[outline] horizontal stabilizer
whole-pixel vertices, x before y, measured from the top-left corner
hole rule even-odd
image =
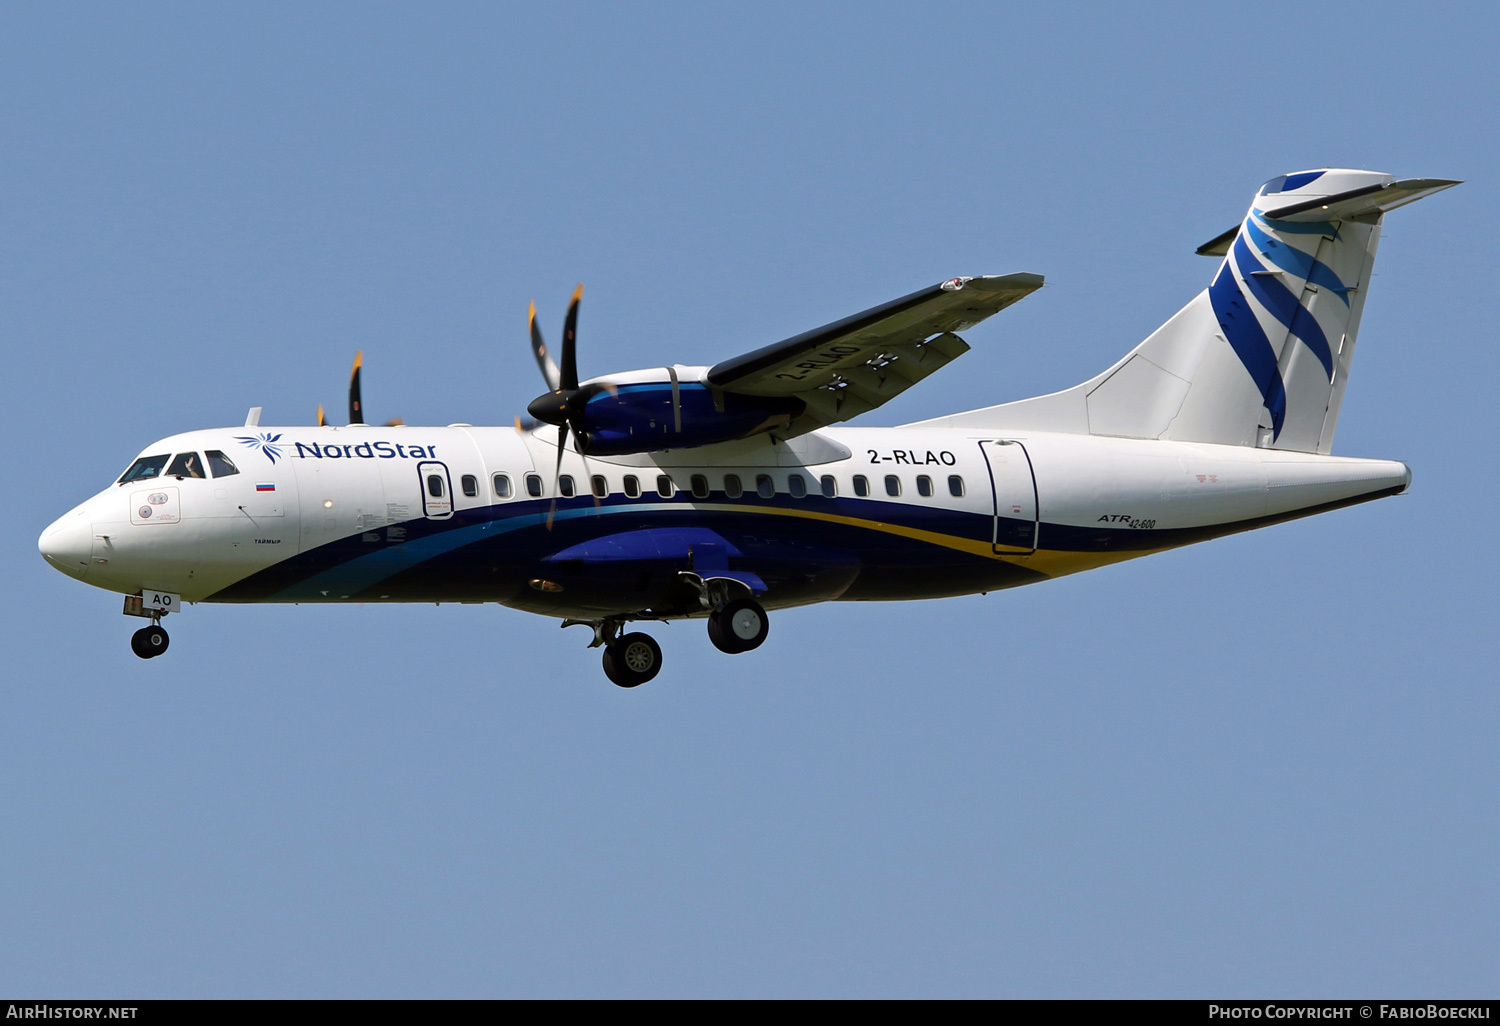
[[[1264,217],[1293,222],[1314,222],[1371,218],[1459,184],[1457,180],[1433,179],[1409,179],[1397,181],[1381,186],[1369,186],[1322,198],[1317,198],[1267,211]]]
[[[1227,255],[1240,229],[1240,225],[1236,224],[1213,239],[1197,248],[1195,252],[1197,255],[1221,258]]]
[[[1326,222],[1349,220],[1371,220],[1387,212],[1460,184],[1458,180],[1434,179],[1409,179],[1365,186],[1329,196],[1315,198],[1262,212],[1263,217],[1296,223]],[[1197,255],[1221,258],[1228,254],[1241,228],[1236,225],[1195,250]]]

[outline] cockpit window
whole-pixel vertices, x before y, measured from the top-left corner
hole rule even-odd
[[[214,479],[235,475],[239,473],[238,469],[222,451],[216,450],[207,450],[205,454]]]
[[[201,457],[195,452],[181,453],[175,458],[167,471],[167,476],[182,478],[206,478]]]
[[[170,458],[172,454],[164,454],[143,457],[134,462],[117,483],[121,484],[152,479],[158,477]]]

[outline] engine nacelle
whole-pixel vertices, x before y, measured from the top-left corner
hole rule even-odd
[[[666,381],[621,384],[612,391],[600,391],[589,397],[582,412],[571,419],[577,433],[580,451],[592,455],[615,455],[710,444],[748,437],[784,426],[804,412],[806,403],[794,397],[762,397],[720,392],[698,382]]]

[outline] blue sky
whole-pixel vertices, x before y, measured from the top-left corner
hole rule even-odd
[[[1495,14],[1487,5],[1023,6],[504,6],[267,5],[241,13],[158,5],[9,8],[0,18],[0,409],[14,488],[1,564],[10,597],[0,754],[0,992],[50,996],[1431,996],[1493,993],[1500,942],[1493,447],[1495,358],[1488,278],[1496,259]],[[912,604],[831,604],[777,614],[763,649],[727,658],[691,623],[656,628],[668,666],[654,683],[627,693],[606,683],[582,632],[497,607],[195,607],[172,621],[172,652],[147,664],[131,656],[117,598],[57,575],[35,553],[41,527],[109,481],[152,439],[265,411],[265,423],[309,423],[318,403],[341,410],[349,359],[362,348],[370,419],[507,424],[543,388],[524,341],[528,300],[554,335],[573,283],[586,282],[579,357],[584,374],[726,358],[957,274],[1043,272],[1049,287],[967,335],[975,351],[865,420],[890,425],[1068,386],[1104,368],[1206,285],[1215,267],[1192,250],[1234,223],[1264,179],[1327,164],[1468,181],[1388,219],[1334,451],[1409,462],[1412,494],[1004,594]]]

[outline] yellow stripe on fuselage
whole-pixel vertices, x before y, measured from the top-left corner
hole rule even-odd
[[[996,551],[992,543],[948,534],[849,516],[782,507],[748,506],[730,504],[692,503],[694,509],[721,512],[784,516],[815,520],[878,531],[1028,568],[1049,577],[1058,577],[1116,563],[1166,550],[1176,546],[1162,546],[1157,548],[1092,552],[1039,549],[1033,552],[1017,549],[1013,551]]]

